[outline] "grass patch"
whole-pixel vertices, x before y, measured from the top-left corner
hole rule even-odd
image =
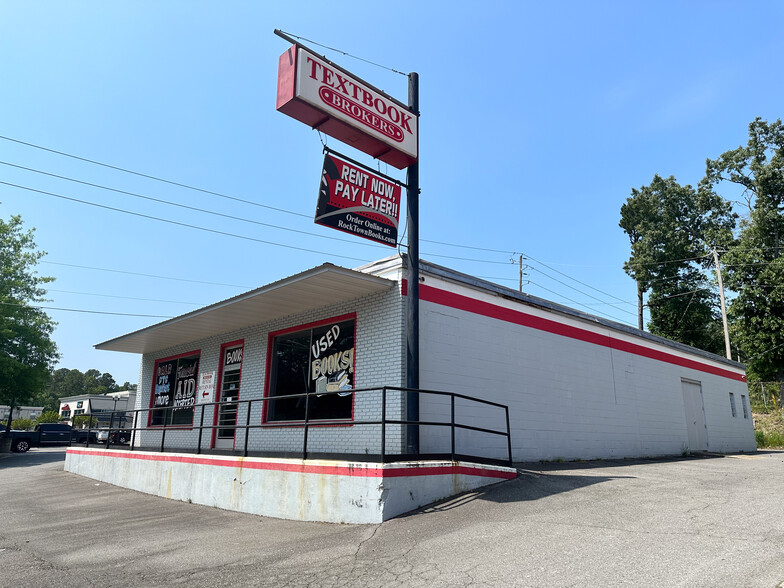
[[[784,448],[784,415],[781,410],[768,413],[754,413],[755,431],[755,436],[758,448]]]

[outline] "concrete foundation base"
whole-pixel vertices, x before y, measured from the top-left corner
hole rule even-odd
[[[435,501],[486,485],[516,477],[516,469],[461,462],[439,461],[406,462],[389,464],[339,461],[210,456],[186,454],[116,451],[98,448],[72,448],[67,449],[65,470],[108,483],[163,497],[242,512],[287,519],[341,523],[378,523]]]

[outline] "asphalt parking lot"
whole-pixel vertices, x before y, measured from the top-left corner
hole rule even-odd
[[[632,586],[784,587],[784,451],[724,457],[520,464],[520,477],[378,525],[357,526],[284,521],[166,500],[115,487],[63,471],[64,449],[35,449],[27,454],[0,455],[0,586],[40,587],[215,586]]]

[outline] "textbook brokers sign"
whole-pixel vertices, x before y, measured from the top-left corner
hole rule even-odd
[[[316,223],[369,239],[392,247],[396,246],[397,241],[401,195],[400,185],[385,178],[369,172],[329,153],[325,155],[315,219]]]
[[[293,44],[279,59],[277,98],[276,109],[380,160],[402,169],[416,162],[418,157],[418,117],[402,104],[379,93],[357,78],[337,69],[303,48]]]

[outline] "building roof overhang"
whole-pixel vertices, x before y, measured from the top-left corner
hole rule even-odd
[[[95,345],[95,349],[139,353],[148,353],[158,351],[212,336],[227,333],[244,327],[346,301],[391,289],[395,285],[395,281],[327,263],[317,267],[237,296],[119,337]]]

